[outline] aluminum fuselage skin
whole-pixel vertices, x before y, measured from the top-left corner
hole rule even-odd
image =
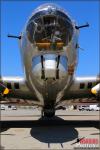
[[[62,50],[57,50],[55,51],[51,49],[39,51],[39,50],[35,43],[31,43],[28,38],[27,36],[26,27],[25,28],[21,35],[22,37],[20,41],[20,46],[22,59],[23,63],[24,71],[26,78],[27,85],[31,91],[36,94],[36,98],[40,101],[36,103],[39,104],[43,106],[55,106],[60,101],[63,96],[65,91],[70,85],[73,79],[73,77],[77,63],[78,53],[77,47],[78,41],[78,31],[79,30],[75,29],[75,25],[72,21],[73,30],[73,34],[71,39],[68,45],[64,46]],[[66,59],[64,63],[59,62],[59,65],[57,69],[57,60],[57,59],[59,55],[63,62],[63,57],[67,58]],[[40,77],[42,76],[42,69],[41,60],[41,56],[43,57],[43,61],[45,77],[44,78]],[[57,70],[58,68],[59,70],[59,75],[58,79],[56,76]],[[37,58],[37,62],[38,61],[36,65],[34,65],[34,58]],[[33,13],[31,17],[34,16],[35,13]],[[66,67],[63,66],[62,63],[66,65]],[[44,7],[43,9],[49,9]],[[48,57],[49,57],[49,59],[45,59]],[[39,9],[38,12],[40,11]]]

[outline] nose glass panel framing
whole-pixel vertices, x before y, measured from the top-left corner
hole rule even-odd
[[[36,44],[37,48],[40,50],[63,50],[63,47],[67,45],[70,41],[72,37],[73,31],[73,29],[72,24],[67,15],[64,15],[62,12],[58,11],[57,10],[55,14],[48,14],[42,11],[41,13],[39,12],[33,16],[32,17],[29,21],[29,22],[26,28],[28,38],[31,43]]]

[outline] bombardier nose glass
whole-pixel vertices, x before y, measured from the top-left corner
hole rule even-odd
[[[57,12],[53,14],[49,11],[51,11],[51,9],[49,9],[48,14],[44,12],[44,15],[42,11],[42,13],[36,14],[33,16],[32,17],[29,22],[26,29],[28,38],[31,43],[36,44],[39,50],[63,50],[63,47],[67,45],[70,41],[72,37],[73,31],[72,23],[71,23],[69,18],[62,13],[61,14],[56,11]]]

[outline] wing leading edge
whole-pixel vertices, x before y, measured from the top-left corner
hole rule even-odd
[[[94,87],[100,83],[100,77],[96,76],[98,77],[78,77],[74,78],[73,82],[72,83],[68,89],[66,90],[63,98],[61,102],[63,102],[66,104],[83,103],[93,103],[97,102],[95,103],[99,102],[99,100],[96,96],[92,91],[93,91],[93,87]],[[99,90],[100,92],[100,89]]]
[[[0,80],[1,86],[2,84],[4,88],[5,86],[6,91],[5,91],[6,93],[8,88],[9,92],[7,94],[3,92],[3,94],[7,96],[9,98],[18,98],[22,99],[20,98],[25,99],[36,99],[35,94],[30,91],[27,85],[26,80],[22,77],[1,77]],[[1,92],[2,94],[2,91]]]

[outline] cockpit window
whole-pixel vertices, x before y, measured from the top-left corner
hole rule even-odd
[[[63,49],[63,46],[67,46],[70,41],[72,37],[73,31],[73,29],[72,24],[70,20],[67,16],[65,18],[65,14],[59,11],[57,11],[53,14],[47,14],[47,11],[45,16],[45,12],[42,11],[42,13],[39,12],[38,16],[36,13],[35,15],[31,17],[26,29],[28,38],[31,43],[36,44],[39,50],[57,50]]]

